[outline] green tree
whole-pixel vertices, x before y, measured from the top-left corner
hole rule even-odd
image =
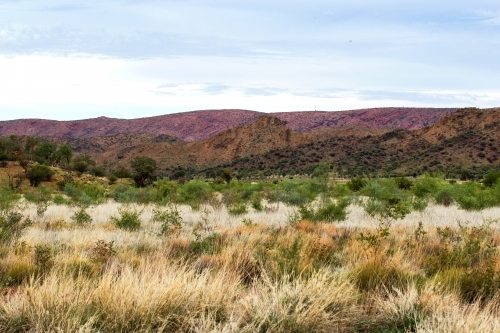
[[[51,180],[54,173],[49,167],[45,165],[37,164],[28,170],[26,175],[30,182],[30,185],[36,187],[43,181],[49,181]]]
[[[33,155],[35,147],[39,144],[39,139],[36,137],[28,137],[25,143],[24,149],[25,153],[28,157],[29,160],[33,160]]]
[[[73,151],[71,147],[67,144],[63,144],[59,146],[55,152],[55,160],[59,165],[64,166],[68,165],[70,162],[73,155]]]
[[[90,167],[91,166],[95,166],[96,163],[87,155],[79,155],[74,158],[72,162],[72,169],[78,172],[81,173],[87,172]]]
[[[42,142],[34,149],[33,154],[33,160],[38,163],[41,164],[51,165],[55,162],[55,158],[56,146],[53,144],[49,142]]]
[[[156,161],[150,157],[142,156],[136,156],[131,162],[131,166],[133,170],[133,179],[138,187],[144,187],[149,184],[151,184],[155,179],[155,174],[157,167]]]
[[[232,178],[232,173],[231,169],[227,168],[226,168],[222,170],[222,178],[225,182],[229,184],[231,182]]]

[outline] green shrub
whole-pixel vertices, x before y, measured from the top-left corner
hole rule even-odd
[[[417,181],[416,181],[412,187],[412,191],[417,198],[422,198],[428,196],[433,193],[437,192],[438,189],[441,185],[442,181],[436,178],[430,176],[426,174],[426,175],[422,176],[422,178]]]
[[[229,215],[236,216],[244,215],[248,213],[247,206],[244,204],[238,204],[240,205],[233,206],[228,209],[228,211]]]
[[[57,194],[52,198],[52,202],[57,205],[67,205],[71,203],[65,198],[63,198],[65,197],[59,194]]]
[[[189,252],[194,255],[209,254],[217,254],[221,252],[224,244],[225,244],[225,239],[220,233],[214,233],[210,235],[196,240],[189,245]]]
[[[51,181],[53,174],[54,176],[54,171],[51,170],[48,166],[44,165],[37,164],[29,169],[26,174],[26,176],[29,180],[31,186],[36,187],[43,181]]]
[[[48,272],[53,265],[54,263],[53,252],[52,247],[46,244],[37,244],[35,247],[34,258],[34,262],[39,271],[44,273]]]
[[[404,190],[410,190],[413,185],[413,182],[407,178],[405,177],[398,177],[400,178],[396,178],[395,181],[399,189]]]
[[[183,220],[179,212],[175,206],[172,206],[165,210],[158,208],[153,210],[152,222],[161,223],[161,228],[160,235],[166,235],[172,232],[172,230],[178,231],[182,228]]]
[[[71,217],[71,218],[76,224],[81,225],[87,225],[91,223],[92,221],[92,217],[89,215],[84,207],[80,207]]]
[[[134,231],[139,230],[141,226],[140,215],[142,212],[132,208],[128,207],[123,207],[119,209],[119,217],[114,217],[116,216],[111,217],[111,221],[119,228],[129,231]]]
[[[114,175],[112,175],[108,177],[109,185],[114,185],[117,181],[118,179],[119,178]]]
[[[500,177],[500,172],[489,172],[485,177],[482,182],[486,187],[492,187],[498,183],[499,183]]]
[[[356,192],[360,191],[360,190],[366,186],[367,182],[364,178],[360,177],[356,177],[351,179],[347,182],[347,185],[351,191]]]
[[[347,217],[347,208],[351,202],[346,198],[342,198],[335,202],[331,201],[323,205],[321,205],[315,213],[313,219],[315,221],[333,222],[338,221],[344,221]]]

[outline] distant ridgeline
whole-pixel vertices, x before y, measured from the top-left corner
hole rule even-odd
[[[165,133],[156,134],[152,133],[123,132],[90,137],[31,136],[12,134],[0,138],[0,166],[6,166],[7,161],[16,161],[27,168],[34,164],[57,166],[67,170],[98,175],[122,174],[132,176],[131,162],[142,156],[150,157],[155,160],[156,173],[159,177],[184,178],[199,176],[212,178],[229,168],[234,176],[240,178],[258,178],[280,175],[310,174],[319,165],[328,164],[331,170],[341,176],[351,177],[361,175],[373,177],[382,176],[418,175],[425,173],[442,173],[449,177],[466,179],[481,178],[489,171],[499,169],[500,109],[437,109],[433,115],[429,108],[417,113],[414,109],[395,109],[375,109],[339,112],[307,112],[281,113],[272,115],[242,110],[216,110],[161,116],[156,118],[172,116],[182,130],[190,127],[195,129],[201,125],[195,122],[203,118],[213,134],[200,140],[193,140],[198,134],[192,133],[186,140],[186,135],[176,137]],[[210,119],[219,119],[224,112],[238,114],[239,125],[230,127],[229,122],[211,123]],[[383,120],[376,118],[374,126],[366,126],[368,117],[383,115]],[[145,123],[148,118],[133,120]],[[50,128],[46,128],[48,134],[55,131]],[[430,123],[429,127],[422,127],[426,123]]]

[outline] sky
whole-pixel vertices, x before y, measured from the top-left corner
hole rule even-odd
[[[117,1],[0,0],[0,120],[35,118],[66,120],[100,117],[135,118],[202,109],[247,109],[266,112],[317,110],[333,111],[377,107],[500,107],[500,1],[480,0],[349,0],[129,0]]]

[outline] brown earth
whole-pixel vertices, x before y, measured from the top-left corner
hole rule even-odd
[[[458,110],[454,108],[378,108],[335,112],[317,111],[267,113],[245,110],[208,110],[187,112],[137,119],[118,119],[103,117],[82,120],[68,121],[59,121],[39,119],[22,119],[6,121],[0,121],[0,137],[9,134],[64,138],[80,138],[99,137],[131,132],[173,136],[189,142],[203,140],[213,136],[227,129],[249,124],[265,115],[275,116],[287,123],[288,127],[296,131],[305,132],[323,128],[336,128],[346,126],[354,126],[370,128],[399,128],[411,130],[420,129],[433,124],[443,117]]]

